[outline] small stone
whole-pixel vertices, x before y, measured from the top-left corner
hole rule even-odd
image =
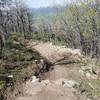
[[[31,82],[33,83],[39,81],[38,77],[37,79],[36,76],[33,76]]]
[[[7,77],[12,78],[13,78],[13,75],[10,75]]]
[[[44,83],[46,85],[47,85],[51,82],[49,80],[45,80],[41,82]]]

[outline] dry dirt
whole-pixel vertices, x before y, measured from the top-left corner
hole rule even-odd
[[[79,64],[82,58],[81,54],[79,50],[74,50],[67,48],[59,46],[55,46],[50,43],[41,43],[37,44],[33,42],[30,42],[29,44],[31,48],[35,49],[36,50],[43,56],[49,60],[50,62],[55,63],[59,62],[63,58],[69,61],[74,61],[77,63],[67,64],[58,64],[53,66],[54,68],[54,70],[50,71],[45,74],[46,75],[46,79],[41,81],[42,82],[37,81],[40,79],[36,79],[34,75],[32,78],[33,79],[31,79],[25,83],[25,84],[22,88],[23,95],[19,96],[17,96],[15,100],[88,100],[85,96],[80,94],[74,86],[79,84],[78,82],[81,77],[82,79],[82,77],[79,72],[80,67]]]

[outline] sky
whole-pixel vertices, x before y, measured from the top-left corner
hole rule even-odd
[[[44,7],[51,6],[57,4],[61,4],[65,1],[63,0],[26,0],[26,4],[27,3],[29,7],[34,8]]]

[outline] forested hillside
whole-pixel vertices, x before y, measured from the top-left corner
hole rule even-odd
[[[48,37],[48,40],[52,40],[52,39],[56,41],[57,42],[63,43],[68,46],[72,48],[79,48],[83,51],[85,55],[94,56],[98,55],[100,54],[99,47],[99,33],[100,29],[99,16],[100,18],[99,11],[99,4],[91,1],[87,4],[83,2],[83,3],[79,4],[81,5],[75,4],[67,5],[65,10],[61,12],[58,10],[55,14],[52,20],[53,21],[50,21],[42,19],[37,23],[36,23],[35,27],[39,27],[39,29],[37,29],[41,35],[41,31],[44,35],[45,33],[45,37]],[[50,12],[46,13],[49,14],[49,13]],[[96,54],[97,53],[99,54]]]
[[[33,14],[33,18],[38,19],[45,19],[45,18],[49,20],[53,19],[54,16],[59,12],[59,13],[63,12],[66,8],[65,6],[63,7],[64,6],[58,7],[59,6],[55,7],[44,7],[36,8],[32,8],[30,9]]]
[[[28,7],[25,0],[0,0],[0,100],[59,100],[100,100],[100,0],[76,0],[76,2],[71,1],[71,3],[67,3],[63,5],[56,5],[52,7],[48,7],[32,8]]]

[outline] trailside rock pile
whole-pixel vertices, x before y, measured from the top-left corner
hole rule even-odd
[[[73,88],[75,85],[79,85],[79,83],[75,81],[71,80],[61,79],[53,81],[51,80],[44,80],[40,82],[38,82],[36,78],[34,77],[36,76],[32,77],[32,80],[29,80],[26,84],[24,88],[25,93],[24,95],[26,96],[20,97],[19,97],[15,100],[34,100],[32,99],[37,100],[77,100],[77,98],[74,93],[77,91]]]
[[[83,59],[82,58],[81,51],[78,49],[73,49],[67,48],[64,46],[60,46],[54,45],[51,43],[41,43],[29,42],[28,45],[32,48],[38,51],[42,56],[46,57],[49,61],[53,63],[57,63],[61,61],[65,61],[60,63],[69,63],[72,62],[70,63],[74,62],[72,63],[79,62]]]

